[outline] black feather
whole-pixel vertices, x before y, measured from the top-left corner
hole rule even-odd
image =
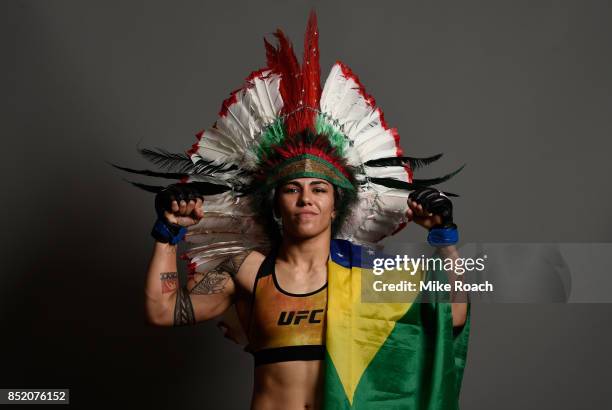
[[[397,189],[408,190],[414,190],[419,188],[422,186],[417,186],[416,184],[410,183],[392,178],[384,177],[371,177],[367,179],[371,182],[391,188]]]
[[[385,186],[389,188],[411,191],[419,189],[429,187],[426,185],[417,184],[413,183],[410,183],[392,178],[384,178],[372,177],[367,179],[374,183]],[[460,195],[444,191],[440,191],[450,197],[457,197]]]
[[[465,164],[461,166],[461,167],[454,171],[441,177],[428,179],[413,179],[413,183],[424,186],[429,186],[439,184],[446,181],[450,179],[457,174],[464,168],[466,164]]]
[[[207,161],[200,159],[193,167],[190,173],[193,174],[205,174],[222,173],[238,169],[238,165],[232,164],[222,163],[218,165],[213,165],[211,161]],[[247,173],[247,171],[242,171],[237,174],[239,175]]]
[[[192,182],[191,184],[197,187],[198,192],[204,195],[214,195],[231,190],[227,186],[204,182]],[[123,180],[137,187],[146,191],[154,193],[158,193],[167,187],[161,186],[155,186],[149,185],[127,180]]]
[[[413,169],[421,168],[430,164],[441,158],[444,153],[440,153],[433,156],[425,158],[405,157],[407,156],[399,157],[389,157],[376,159],[365,162],[366,166],[376,167],[397,166],[402,166],[409,165]]]
[[[201,158],[194,164],[188,155],[182,154],[172,153],[157,147],[157,151],[149,149],[140,149],[139,152],[148,160],[160,167],[177,172],[185,173],[193,175],[196,174],[210,174],[231,171],[239,169],[237,165],[224,163],[213,165],[213,161],[207,161]],[[247,173],[245,171],[241,173]]]
[[[204,195],[215,195],[224,192],[228,191],[231,189],[229,186],[216,184],[207,182],[191,182],[197,187],[198,191]]]
[[[153,186],[131,181],[125,179],[123,180],[135,186],[148,192],[157,193],[164,189],[166,187],[162,186]]]
[[[194,165],[190,158],[187,154],[180,154],[172,153],[158,147],[156,151],[145,148],[137,150],[143,157],[161,168],[171,171],[187,173]]]
[[[163,172],[159,172],[148,170],[138,170],[130,168],[120,166],[109,162],[109,164],[116,168],[127,172],[136,174],[149,176],[162,178],[179,180],[189,176],[189,174],[168,172],[168,173]]]

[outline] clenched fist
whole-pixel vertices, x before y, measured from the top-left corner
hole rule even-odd
[[[157,214],[160,219],[164,219],[171,224],[179,225],[185,227],[197,224],[204,215],[202,206],[203,202],[203,196],[199,191],[196,184],[191,183],[184,183],[180,184],[174,184],[169,186],[157,194],[155,200],[155,206]]]
[[[452,203],[448,197],[436,189],[428,187],[426,188],[420,188],[412,192],[409,196],[408,202],[409,208],[407,212],[408,219],[422,226],[427,229],[438,228],[457,228],[453,221],[452,208]]]
[[[187,227],[197,224],[203,216],[202,201],[203,203],[203,195],[195,183],[172,184],[157,194],[155,200],[155,207],[158,218],[150,234],[159,242],[175,245],[185,238]]]

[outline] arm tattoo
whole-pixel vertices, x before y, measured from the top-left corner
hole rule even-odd
[[[195,281],[195,276],[202,276],[202,277],[191,290],[191,294],[202,295],[208,295],[222,292],[228,280],[237,274],[248,253],[242,253],[230,257],[222,261],[217,267],[210,271],[202,274],[195,273],[192,277]]]
[[[190,293],[198,295],[208,295],[210,294],[221,293],[225,287],[226,282],[230,277],[228,273],[224,271],[220,271],[218,267],[213,270],[206,273],[203,277],[192,289]]]
[[[179,283],[178,272],[164,272],[160,274],[162,293],[163,294],[175,291],[178,287]]]
[[[238,272],[242,264],[246,258],[251,252],[242,252],[242,253],[232,256],[221,263],[220,266],[232,276],[235,276]]]
[[[176,301],[174,315],[174,327],[180,326],[191,325],[195,324],[195,316],[191,299],[189,293],[186,288],[182,287],[178,287],[177,290]]]

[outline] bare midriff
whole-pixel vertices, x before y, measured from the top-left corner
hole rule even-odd
[[[312,360],[310,361],[292,361],[273,363],[259,366],[255,368],[254,377],[254,385],[251,410],[287,410],[322,409],[322,399],[324,372],[324,362],[320,360]]]

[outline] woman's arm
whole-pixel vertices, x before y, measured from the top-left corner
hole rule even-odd
[[[177,268],[177,246],[156,241],[146,278],[145,291],[145,306],[147,321],[152,324],[160,326],[179,326],[193,324],[213,318],[224,312],[232,303],[235,287],[232,277],[238,272],[231,272],[231,268],[222,263],[216,268],[204,274],[191,275],[186,285],[180,284]]]
[[[174,230],[177,226],[185,228],[197,224],[204,215],[202,198],[191,184],[173,184],[157,194],[155,202],[156,210],[159,218],[154,230],[155,243],[147,274],[145,286],[145,304],[146,318],[149,323],[161,326],[173,326],[189,325],[213,318],[222,313],[231,305],[235,287],[231,276],[238,272],[233,272],[235,264],[227,264],[220,260],[217,267],[205,273],[190,275],[187,285],[181,285],[177,268],[177,246],[171,242],[180,239],[180,235],[170,241],[168,223]]]
[[[451,302],[453,327],[463,326],[465,324],[467,317],[467,302]],[[449,271],[448,274],[449,283],[452,284],[450,293],[451,301],[467,301],[467,292],[463,291],[455,291],[455,287],[454,285],[455,281],[463,281],[463,275],[458,274],[453,271]],[[437,252],[442,259],[449,258],[454,260],[459,257],[458,251],[454,245],[445,246],[437,247]],[[457,265],[453,263],[453,267]]]
[[[176,297],[176,292],[179,282],[178,278],[176,256],[177,250],[177,246],[155,241],[153,252],[148,268],[145,286],[145,309],[148,323],[159,325],[171,325]]]
[[[456,226],[453,222],[452,209],[452,204],[446,195],[441,194],[438,190],[430,187],[426,187],[412,191],[407,202],[408,206],[407,215],[408,219],[431,231],[432,228],[439,227],[445,227],[456,232]],[[460,301],[452,303],[452,316],[453,326],[458,327],[464,325],[467,319],[468,304],[467,306],[468,295],[464,291],[456,292],[454,285],[455,281],[462,281],[464,277],[451,270],[451,272],[447,272],[449,281],[451,285],[450,301]],[[456,259],[459,257],[458,251],[454,245],[436,245],[436,253],[443,259],[447,258]],[[449,237],[444,239],[448,239],[441,243],[452,243]],[[456,267],[455,262],[452,266]]]

